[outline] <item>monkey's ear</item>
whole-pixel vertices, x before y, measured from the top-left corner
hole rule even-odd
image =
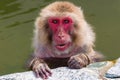
[[[35,23],[35,28],[39,28],[39,29],[43,27],[45,22],[44,23],[44,19],[41,18],[43,17],[37,17]]]

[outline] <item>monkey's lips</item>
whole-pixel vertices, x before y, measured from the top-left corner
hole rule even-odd
[[[67,49],[70,45],[70,43],[62,43],[64,44],[60,44],[56,45],[56,47],[58,50],[63,51]]]

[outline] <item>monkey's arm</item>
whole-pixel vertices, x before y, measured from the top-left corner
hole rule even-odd
[[[30,63],[30,67],[35,73],[37,78],[38,77],[42,77],[43,79],[47,79],[49,75],[50,77],[51,75],[52,74],[50,69],[46,63],[43,59],[37,58],[35,56],[35,59],[34,57]]]
[[[103,55],[100,54],[96,52],[91,48],[87,51],[88,52],[78,54],[70,57],[69,61],[68,62],[68,67],[73,68],[79,69],[86,66],[91,63],[101,61],[103,59]]]

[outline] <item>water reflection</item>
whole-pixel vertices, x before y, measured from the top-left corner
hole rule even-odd
[[[42,7],[46,4],[42,4],[45,2],[44,1],[38,0],[2,0],[4,1],[0,1],[0,57],[0,72],[1,70],[0,74],[12,73],[11,72],[26,70],[23,67],[24,64],[28,56],[31,52],[31,40],[33,29],[34,23],[33,23],[36,16],[38,16],[38,13],[40,9],[40,7]]]
[[[38,16],[38,12],[41,10],[39,9],[54,1],[56,0],[1,0],[0,3],[0,64],[0,75],[10,73],[22,71],[26,71],[25,70],[23,67],[24,64],[25,66],[25,62],[32,51],[31,48],[31,40],[33,33],[34,19],[35,21],[36,16]],[[85,0],[69,0],[79,6],[82,6],[82,9],[84,9],[84,11],[87,21],[93,25],[96,33],[97,34],[96,49],[104,53],[107,57],[107,59],[113,59],[118,57],[119,56],[120,56],[119,52],[120,30],[120,22],[119,24],[120,18],[120,0],[115,0],[113,3],[113,0],[107,0],[103,1],[99,0],[91,0],[93,1]]]

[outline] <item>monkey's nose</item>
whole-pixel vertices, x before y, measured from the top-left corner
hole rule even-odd
[[[58,38],[62,40],[66,39],[65,38],[65,36],[63,35],[58,35]]]
[[[63,32],[61,30],[58,34],[58,38],[62,40],[64,40],[65,36]]]

